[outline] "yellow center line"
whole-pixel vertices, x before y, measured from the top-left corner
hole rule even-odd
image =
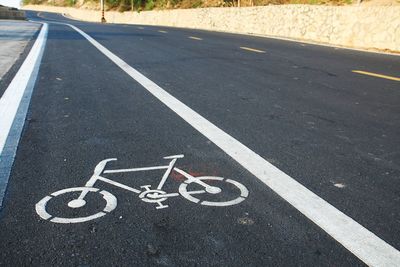
[[[351,72],[355,73],[362,74],[370,76],[372,76],[385,79],[396,81],[400,81],[400,78],[398,77],[389,76],[380,74],[374,73],[358,70],[354,70]]]
[[[158,32],[163,33],[169,33],[166,31],[162,30],[158,30]]]
[[[259,53],[265,53],[265,51],[260,50],[247,47],[240,47],[240,49],[246,50]]]
[[[204,40],[202,38],[191,36],[187,37],[194,40]]]

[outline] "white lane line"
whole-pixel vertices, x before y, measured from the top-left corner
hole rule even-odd
[[[240,49],[249,51],[259,53],[265,53],[265,51],[257,49],[246,47],[240,47]]]
[[[84,37],[106,56],[153,95],[193,127],[210,140],[265,184],[335,239],[365,263],[371,266],[400,266],[400,252],[355,221],[312,192],[308,189],[264,159],[228,134],[223,131],[167,92],[121,59],[80,29],[72,25],[69,25]]]
[[[203,40],[202,38],[193,36],[190,36],[187,38],[200,41]]]
[[[6,90],[0,99],[0,207],[1,207],[6,189],[11,169],[23,127],[33,89],[37,76],[47,37],[48,25],[44,22],[41,30],[30,52]]]

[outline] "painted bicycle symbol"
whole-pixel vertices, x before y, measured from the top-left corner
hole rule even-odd
[[[116,161],[116,158],[105,159],[98,163],[94,170],[93,174],[84,187],[76,187],[63,189],[55,192],[45,197],[38,202],[35,207],[38,214],[42,219],[50,221],[54,223],[79,223],[88,221],[99,218],[113,211],[117,206],[117,198],[112,194],[106,191],[93,187],[98,180],[126,190],[139,195],[139,199],[147,203],[152,203],[156,205],[156,209],[168,208],[168,205],[164,204],[170,197],[175,197],[180,195],[184,198],[194,203],[206,206],[217,206],[221,207],[235,205],[245,200],[248,195],[248,189],[242,184],[233,180],[215,176],[203,176],[195,177],[175,166],[177,159],[185,157],[182,155],[165,156],[164,159],[171,160],[168,165],[126,169],[105,170],[106,164],[111,161]],[[96,213],[85,217],[72,218],[56,217],[48,213],[46,209],[47,204],[54,199],[65,194],[80,192],[78,197],[69,201],[66,205],[72,209],[76,209],[84,207],[87,203],[85,199],[89,193],[99,193],[105,201],[106,204],[102,211]],[[102,176],[104,174],[110,174],[136,172],[142,172],[154,170],[162,170],[166,169],[157,187],[153,190],[151,185],[143,185],[138,189],[123,184]],[[163,187],[172,171],[174,171],[182,175],[185,179],[179,186],[178,193],[168,193],[163,191]],[[236,198],[225,201],[214,201],[200,200],[209,194],[214,195],[222,194],[228,185],[234,188],[237,195]],[[201,187],[190,191],[190,186],[195,184]],[[218,181],[223,187],[209,185]]]

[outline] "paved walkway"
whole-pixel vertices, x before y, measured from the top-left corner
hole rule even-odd
[[[14,64],[21,54],[29,41],[35,33],[39,28],[40,24],[23,21],[0,20],[0,80]]]

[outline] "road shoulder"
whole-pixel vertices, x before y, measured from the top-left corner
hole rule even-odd
[[[37,35],[40,28],[40,24],[31,22],[8,20],[0,20],[0,45],[3,49],[0,50],[0,96],[2,96],[6,88],[18,70],[29,52]]]

